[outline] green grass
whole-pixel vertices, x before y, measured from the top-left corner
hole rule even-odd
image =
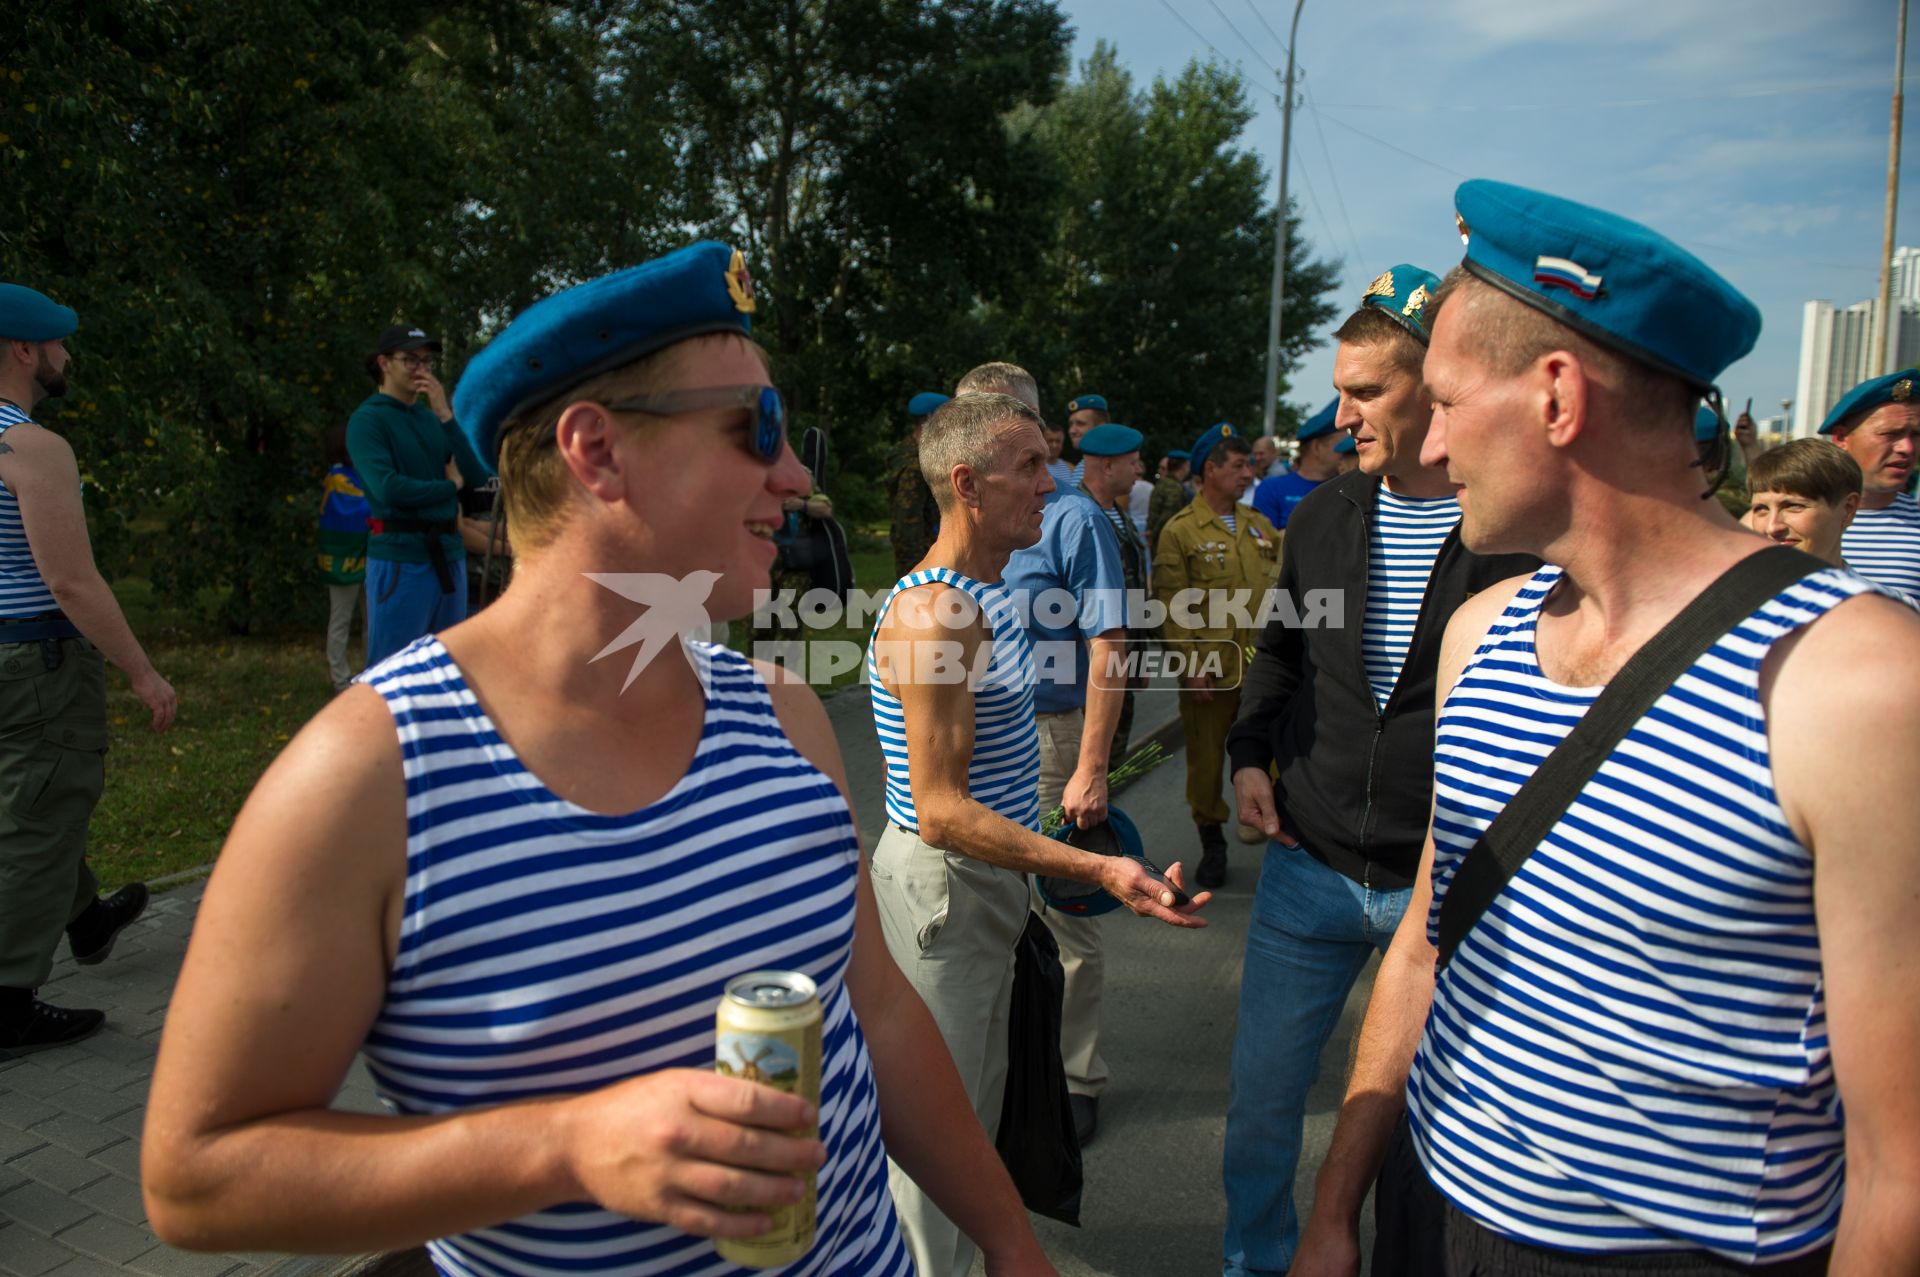
[[[116,670],[108,673],[109,752],[106,790],[91,824],[89,844],[92,867],[107,888],[211,864],[249,790],[282,747],[333,695],[320,633],[308,639],[218,639],[166,634],[146,641],[148,653],[180,697],[176,722],[164,736],[150,731],[150,714]]]
[[[106,790],[90,825],[90,864],[106,889],[211,865],[249,791],[282,747],[332,696],[321,631],[273,638],[223,636],[208,622],[166,608],[142,579],[115,582],[115,593],[158,670],[175,686],[180,707],[173,729],[158,737],[149,730],[150,715],[117,670],[108,669],[109,752]],[[893,583],[892,560],[883,528],[853,530],[852,559],[860,587],[879,590]],[[869,630],[841,628],[807,635],[865,642]],[[749,644],[748,626],[736,623],[732,642],[743,649]],[[202,599],[199,616],[213,616],[219,599]],[[857,669],[834,680],[834,689],[857,681]],[[360,657],[357,634],[352,660]]]

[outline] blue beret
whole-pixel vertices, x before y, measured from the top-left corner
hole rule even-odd
[[[1652,230],[1614,214],[1532,190],[1492,181],[1472,180],[1456,191],[1457,217],[1468,243],[1463,267],[1475,277],[1544,312],[1588,338],[1708,392],[1727,367],[1753,349],[1762,321],[1755,305],[1697,257]]]
[[[1303,444],[1334,430],[1339,400],[1337,396],[1310,418],[1300,427],[1296,435],[1296,441]]]
[[[1409,264],[1399,264],[1382,273],[1373,280],[1362,295],[1361,306],[1379,309],[1403,327],[1425,346],[1429,341],[1430,335],[1425,325],[1424,310],[1441,281],[1431,272]]]
[[[750,334],[755,291],[743,255],[725,244],[707,241],[559,292],[529,307],[470,361],[459,380],[453,403],[456,418],[482,460],[492,467],[497,458],[496,434],[501,423],[590,379],[694,336],[719,333]]]
[[[921,392],[910,399],[907,406],[908,415],[915,417],[926,417],[950,400],[950,396],[936,392]]]
[[[1357,444],[1350,434],[1339,439],[1334,446],[1334,453],[1342,455],[1357,453]]]
[[[1108,404],[1102,395],[1095,394],[1085,394],[1070,400],[1067,405],[1068,414],[1085,409],[1090,409],[1104,412],[1108,411]]]
[[[1916,388],[1920,388],[1920,368],[1908,368],[1855,386],[1835,404],[1820,426],[1818,433],[1829,434],[1837,427],[1847,423],[1849,418],[1890,403],[1911,403]]]
[[[1711,405],[1703,405],[1697,410],[1694,425],[1694,437],[1697,442],[1707,442],[1713,440],[1720,433],[1722,422],[1720,414]]]
[[[78,322],[75,310],[54,302],[42,293],[21,285],[0,282],[0,338],[32,342],[53,341],[65,338],[77,329]]]
[[[1109,806],[1105,822],[1082,831],[1072,820],[1065,821],[1050,836],[1057,840],[1099,854],[1124,856],[1144,861],[1144,843],[1134,823],[1117,807]],[[1119,901],[1099,887],[1076,880],[1035,875],[1033,882],[1044,901],[1056,911],[1079,917],[1095,917],[1119,907]]]
[[[1196,472],[1202,472],[1207,458],[1214,446],[1224,438],[1235,437],[1236,433],[1231,423],[1221,422],[1207,428],[1194,443],[1189,453],[1191,467]]]
[[[1188,450],[1176,449],[1171,449],[1165,454],[1166,458],[1171,461],[1186,462],[1190,461],[1191,454]]]
[[[1114,457],[1122,456],[1139,451],[1143,445],[1144,437],[1142,433],[1124,425],[1109,423],[1091,429],[1083,435],[1079,447],[1080,451],[1086,456]]]

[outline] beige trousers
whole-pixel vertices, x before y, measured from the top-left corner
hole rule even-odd
[[[934,847],[896,825],[889,824],[872,855],[870,872],[886,945],[898,966],[919,993],[940,1030],[977,1115],[990,1138],[997,1134],[1006,1080],[1014,950],[1029,911],[1024,875]],[[919,1277],[967,1277],[976,1249],[897,1165],[889,1161],[889,1186]]]
[[[1104,956],[1100,929],[1105,919],[1074,917],[1047,908],[1035,888],[1032,895],[1032,908],[1043,916],[1058,945],[1065,978],[1061,1040],[1062,1059],[1070,1093],[1098,1098],[1105,1089],[1109,1073],[1098,1043],[1104,984]],[[1076,768],[1084,723],[1084,710],[1038,716],[1040,752],[1039,806],[1043,816],[1059,806],[1064,788]]]

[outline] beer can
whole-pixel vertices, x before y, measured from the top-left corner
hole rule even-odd
[[[802,973],[781,971],[755,971],[728,981],[716,1015],[716,1072],[766,1085],[805,1098],[818,1109],[821,1085],[823,1012],[814,982]],[[799,1202],[781,1208],[765,1208],[775,1224],[765,1233],[744,1239],[715,1239],[715,1249],[724,1258],[743,1267],[768,1268],[788,1264],[804,1256],[813,1244],[816,1224],[816,1174],[809,1170],[804,1176],[807,1191]],[[817,1137],[818,1125],[794,1134]]]

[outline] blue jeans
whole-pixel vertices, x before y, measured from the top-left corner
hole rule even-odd
[[[467,580],[463,561],[452,560],[453,592],[443,594],[432,565],[367,559],[367,667],[372,667],[425,634],[441,632],[467,618]]]
[[[1385,951],[1412,891],[1367,888],[1326,867],[1302,849],[1268,843],[1249,926],[1231,1071],[1231,1087],[1223,1160],[1227,1216],[1223,1245],[1225,1277],[1285,1273],[1291,1264],[1300,1231],[1293,1195],[1307,1094],[1317,1074],[1319,1058],[1370,951]]]

